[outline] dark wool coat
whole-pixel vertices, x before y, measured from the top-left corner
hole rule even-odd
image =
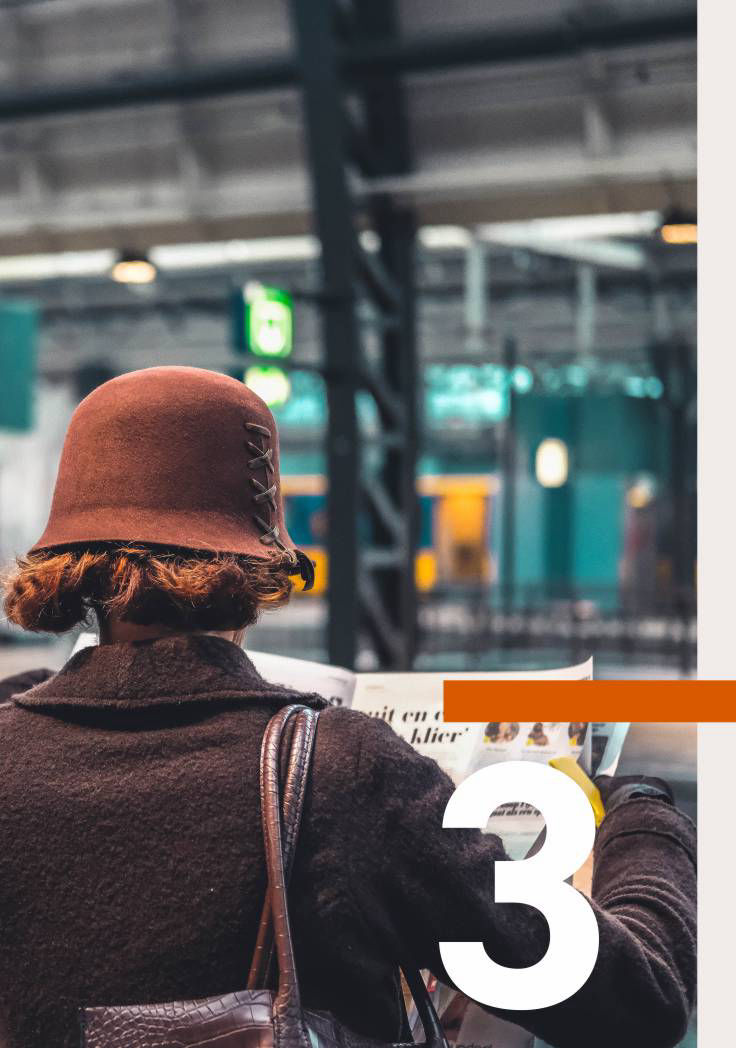
[[[78,1043],[77,1011],[80,1005],[152,1002],[220,994],[244,988],[265,888],[258,787],[259,743],[269,716],[297,695],[261,679],[241,649],[217,636],[192,636],[82,650],[60,672],[0,708],[0,1016],[6,1048],[67,1048]],[[504,857],[499,839],[473,830],[442,830],[440,821],[454,786],[433,761],[414,752],[386,724],[349,710],[328,708],[321,715],[300,846],[290,891],[294,939],[305,1004],[332,1011],[353,1029],[387,1040],[397,1037],[401,1019],[395,962],[409,950],[417,964],[442,974],[439,940],[482,940],[499,963],[524,967],[542,958],[548,937],[546,921],[533,908],[493,902],[493,860]],[[666,1048],[682,1037],[693,1001],[695,980],[695,835],[691,821],[662,801],[636,798],[613,811],[598,832],[593,904],[600,930],[599,960],[586,985],[565,1003],[541,1011],[505,1014],[553,1044],[577,1048]],[[321,699],[301,696],[302,701],[323,708]]]

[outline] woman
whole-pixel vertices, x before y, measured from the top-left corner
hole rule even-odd
[[[259,746],[266,723],[276,709],[295,700],[323,709],[325,702],[263,681],[239,645],[260,610],[287,601],[295,572],[309,579],[309,566],[284,529],[275,425],[266,405],[234,379],[192,368],[156,368],[122,376],[98,388],[78,408],[69,427],[46,532],[6,581],[6,615],[26,629],[62,632],[96,615],[101,644],[74,655],[58,674],[15,696],[0,712],[0,1010],[8,1048],[59,1048],[76,1044],[79,1006],[204,997],[244,988],[265,889],[258,784]],[[414,753],[386,724],[349,710],[325,708],[320,719],[313,769],[291,888],[293,930],[305,1006],[329,1010],[355,1031],[387,1041],[397,1038],[402,1023],[396,960],[407,955],[444,978],[438,941],[483,939],[495,961],[517,967],[535,963],[547,949],[547,925],[537,910],[493,903],[493,860],[505,857],[499,838],[440,827],[452,784],[433,761]],[[534,1012],[504,1013],[554,1045],[668,1048],[683,1035],[692,1004],[695,978],[694,829],[672,804],[666,785],[614,784],[608,786],[609,813],[599,831],[593,904],[600,931],[600,956],[586,985],[562,1005]]]

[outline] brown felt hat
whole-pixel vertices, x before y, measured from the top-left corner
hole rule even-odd
[[[220,553],[233,553],[268,559],[277,551],[287,552],[308,587],[313,579],[313,564],[295,547],[285,528],[280,487],[278,436],[273,416],[264,402],[240,381],[208,370],[186,367],[158,367],[127,373],[100,386],[80,403],[73,415],[65,439],[48,524],[32,551],[119,541]]]

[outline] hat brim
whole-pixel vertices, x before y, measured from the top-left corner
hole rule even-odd
[[[81,509],[75,513],[65,513],[61,528],[51,520],[45,532],[32,548],[31,553],[73,546],[125,542],[162,547],[172,547],[210,553],[230,553],[264,559],[271,559],[280,552],[277,544],[267,544],[248,531],[242,517],[215,512],[166,510],[165,515],[153,508],[125,507],[116,506],[108,516],[97,507],[92,512]],[[296,552],[296,548],[285,529],[281,528],[278,537],[287,550]]]

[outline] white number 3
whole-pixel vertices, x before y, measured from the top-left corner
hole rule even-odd
[[[595,830],[593,811],[583,791],[564,774],[545,765],[513,761],[480,769],[461,783],[448,802],[443,821],[444,828],[484,828],[492,812],[502,804],[517,800],[531,804],[543,814],[546,824],[546,840],[539,853],[526,860],[495,862],[495,901],[499,903],[521,902],[540,910],[549,924],[550,940],[548,949],[541,961],[527,968],[510,968],[497,964],[488,956],[481,942],[442,942],[438,945],[445,969],[457,987],[470,998],[485,1005],[512,1010],[540,1009],[559,1003],[574,994],[588,979],[598,955],[599,938],[596,918],[586,898],[564,881],[583,864],[593,845]]]

